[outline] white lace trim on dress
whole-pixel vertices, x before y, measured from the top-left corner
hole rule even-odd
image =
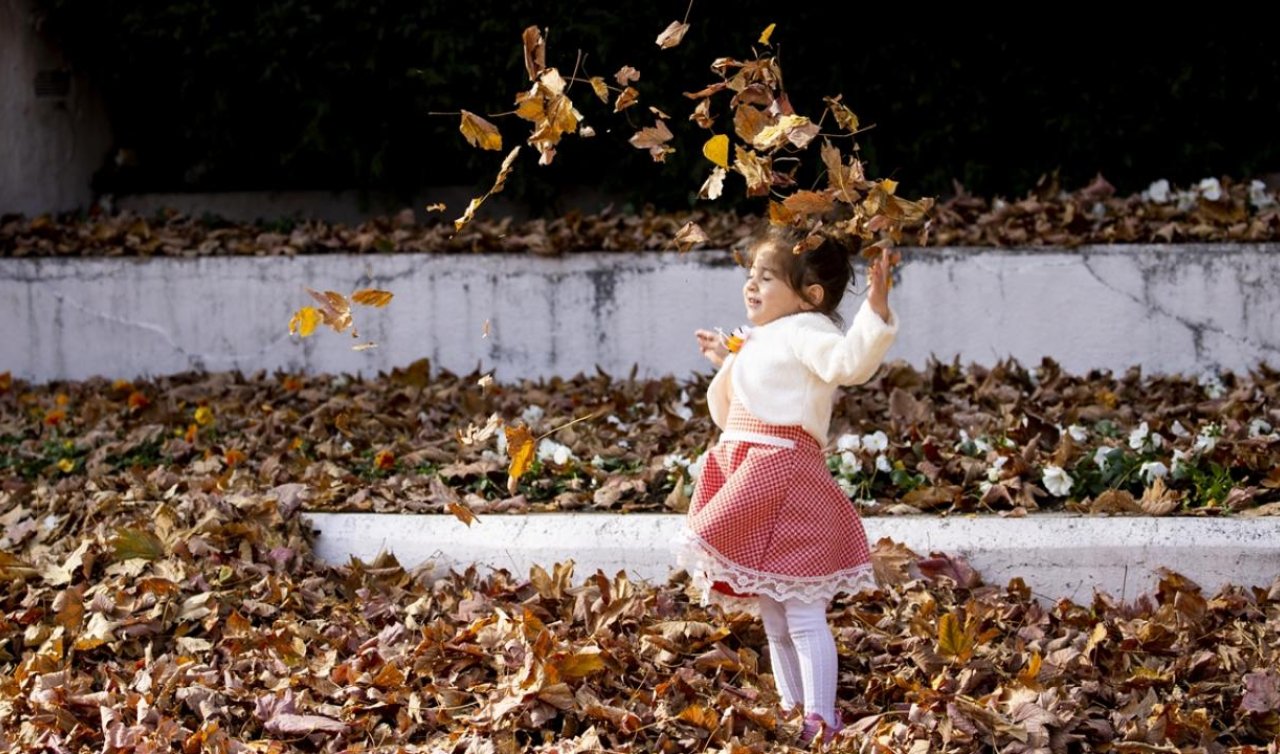
[[[688,572],[695,586],[701,591],[703,604],[717,604],[726,608],[755,615],[759,614],[756,597],[734,597],[712,589],[714,583],[723,582],[736,592],[754,595],[762,594],[780,602],[795,599],[805,602],[830,602],[835,595],[842,592],[853,594],[876,586],[872,564],[868,563],[829,575],[816,577],[800,577],[766,573],[743,567],[726,558],[686,527],[683,532],[677,555],[677,563]]]

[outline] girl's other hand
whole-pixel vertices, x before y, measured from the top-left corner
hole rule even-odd
[[[701,354],[718,368],[722,365],[729,352],[720,333],[710,330],[700,329],[695,332]]]
[[[886,249],[882,249],[881,255],[871,263],[868,273],[869,288],[868,293],[868,303],[872,308],[884,321],[888,322],[890,315],[888,304],[888,295],[892,270],[901,260],[899,252]]]

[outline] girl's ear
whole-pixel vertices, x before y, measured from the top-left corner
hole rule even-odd
[[[814,283],[809,285],[804,288],[804,294],[803,298],[816,309],[821,307],[825,294],[825,289],[819,284]]]

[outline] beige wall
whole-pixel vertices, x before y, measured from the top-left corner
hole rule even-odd
[[[40,70],[68,70],[68,62],[35,30],[31,5],[27,0],[0,0],[0,215],[14,212],[31,215],[85,208],[92,200],[90,181],[111,147],[111,134],[102,102],[81,77],[73,76],[66,96],[37,96],[35,83]]]

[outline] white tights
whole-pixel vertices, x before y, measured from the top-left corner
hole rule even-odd
[[[803,696],[805,714],[817,713],[830,725],[836,725],[835,702],[838,657],[833,635],[827,623],[825,602],[803,602],[793,599],[780,602],[762,595],[758,597],[761,616],[768,640],[772,665],[778,691],[785,709],[793,709]]]

